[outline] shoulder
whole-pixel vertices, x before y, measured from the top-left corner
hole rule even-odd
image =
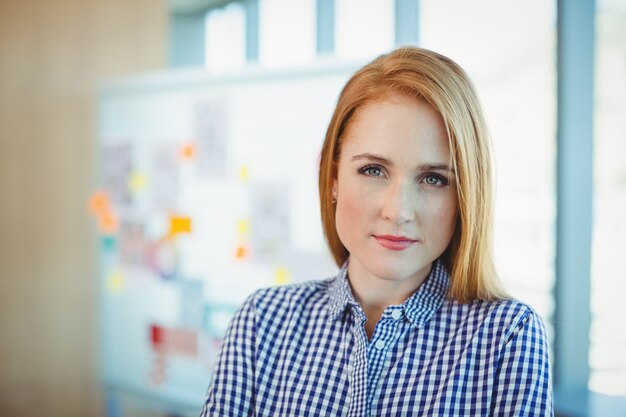
[[[266,316],[269,314],[279,314],[289,311],[306,309],[315,306],[322,306],[328,303],[328,289],[334,278],[330,278],[323,280],[318,280],[259,289],[250,296],[246,303],[251,305],[258,316]]]
[[[492,340],[498,340],[501,344],[505,344],[521,332],[531,332],[539,338],[545,339],[545,330],[543,322],[540,316],[530,305],[515,299],[505,299],[496,301],[478,300],[465,304],[460,303],[450,299],[444,303],[443,314],[452,322],[461,327],[469,329],[480,330],[480,334]]]
[[[505,300],[489,301],[481,301],[477,303],[484,305],[487,309],[489,318],[495,322],[498,322],[507,325],[515,325],[529,320],[535,318],[540,321],[539,314],[529,305],[516,299],[503,299]]]
[[[529,331],[537,335],[541,338],[545,338],[545,329],[544,324],[540,316],[530,305],[515,299],[508,299],[493,302],[489,302],[490,306],[490,311],[489,318],[491,322],[495,326],[502,329],[502,341],[506,343],[522,331],[528,332]]]
[[[524,356],[528,355],[542,357],[548,355],[548,343],[544,324],[539,314],[529,305],[518,300],[512,299],[495,302],[490,316],[493,328],[497,330],[499,346],[502,351],[517,351],[519,355]],[[525,352],[523,355],[519,352]]]
[[[256,346],[259,353],[274,354],[295,340],[300,340],[305,335],[314,334],[323,329],[328,317],[329,295],[328,289],[332,279],[264,288],[256,291],[248,297],[241,310],[245,312],[240,319],[247,323],[246,328],[257,341]]]
[[[511,299],[491,300],[475,300],[468,303],[462,303],[455,300],[449,299],[444,302],[443,310],[451,315],[475,316],[478,319],[493,321],[494,323],[509,324],[521,321],[530,317],[540,317],[530,305],[516,299],[510,298]]]

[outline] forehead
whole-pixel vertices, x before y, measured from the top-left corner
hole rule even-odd
[[[389,157],[394,156],[403,159],[433,159],[442,160],[437,162],[447,162],[450,155],[448,137],[443,121],[439,113],[429,104],[422,100],[399,94],[390,94],[376,100],[370,101],[358,109],[342,137],[341,154],[352,154],[364,151],[384,154]]]

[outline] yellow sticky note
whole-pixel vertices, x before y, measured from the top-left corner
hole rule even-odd
[[[107,281],[107,289],[113,293],[119,293],[123,290],[124,286],[124,278],[120,271],[115,271],[114,273],[110,275]]]
[[[182,233],[190,233],[192,229],[191,223],[191,219],[188,217],[172,216],[170,219],[170,237]]]
[[[284,267],[280,267],[276,269],[275,274],[275,279],[274,281],[276,285],[282,285],[287,284],[291,282],[291,278],[288,269]]]
[[[147,181],[147,177],[143,173],[137,172],[133,172],[129,181],[129,187],[131,191],[131,192],[136,193],[146,187]]]
[[[248,166],[244,164],[244,165],[241,166],[239,170],[239,179],[242,181],[247,181],[249,178],[249,173]]]
[[[241,234],[247,234],[249,231],[249,221],[247,220],[240,220],[238,223],[238,232]]]
[[[188,142],[181,147],[180,152],[180,156],[182,160],[187,161],[194,159],[196,152],[196,148],[194,143],[192,142]]]

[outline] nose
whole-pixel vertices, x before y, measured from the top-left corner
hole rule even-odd
[[[413,181],[399,181],[389,185],[382,204],[381,213],[382,217],[394,224],[398,225],[415,220],[415,206],[417,199],[417,193],[415,189],[415,185]]]

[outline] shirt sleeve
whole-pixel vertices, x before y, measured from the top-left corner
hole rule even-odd
[[[552,399],[551,372],[549,358],[549,351],[544,326],[538,315],[529,309],[513,328],[511,332],[507,337],[500,358],[494,386],[494,395],[491,416],[496,417],[550,417],[554,415]]]
[[[255,343],[256,333],[256,317],[253,300],[254,295],[248,298],[241,308],[237,311],[230,324],[220,349],[215,370],[208,390],[205,403],[201,410],[200,417],[229,416],[233,417],[254,416],[254,410]]]

